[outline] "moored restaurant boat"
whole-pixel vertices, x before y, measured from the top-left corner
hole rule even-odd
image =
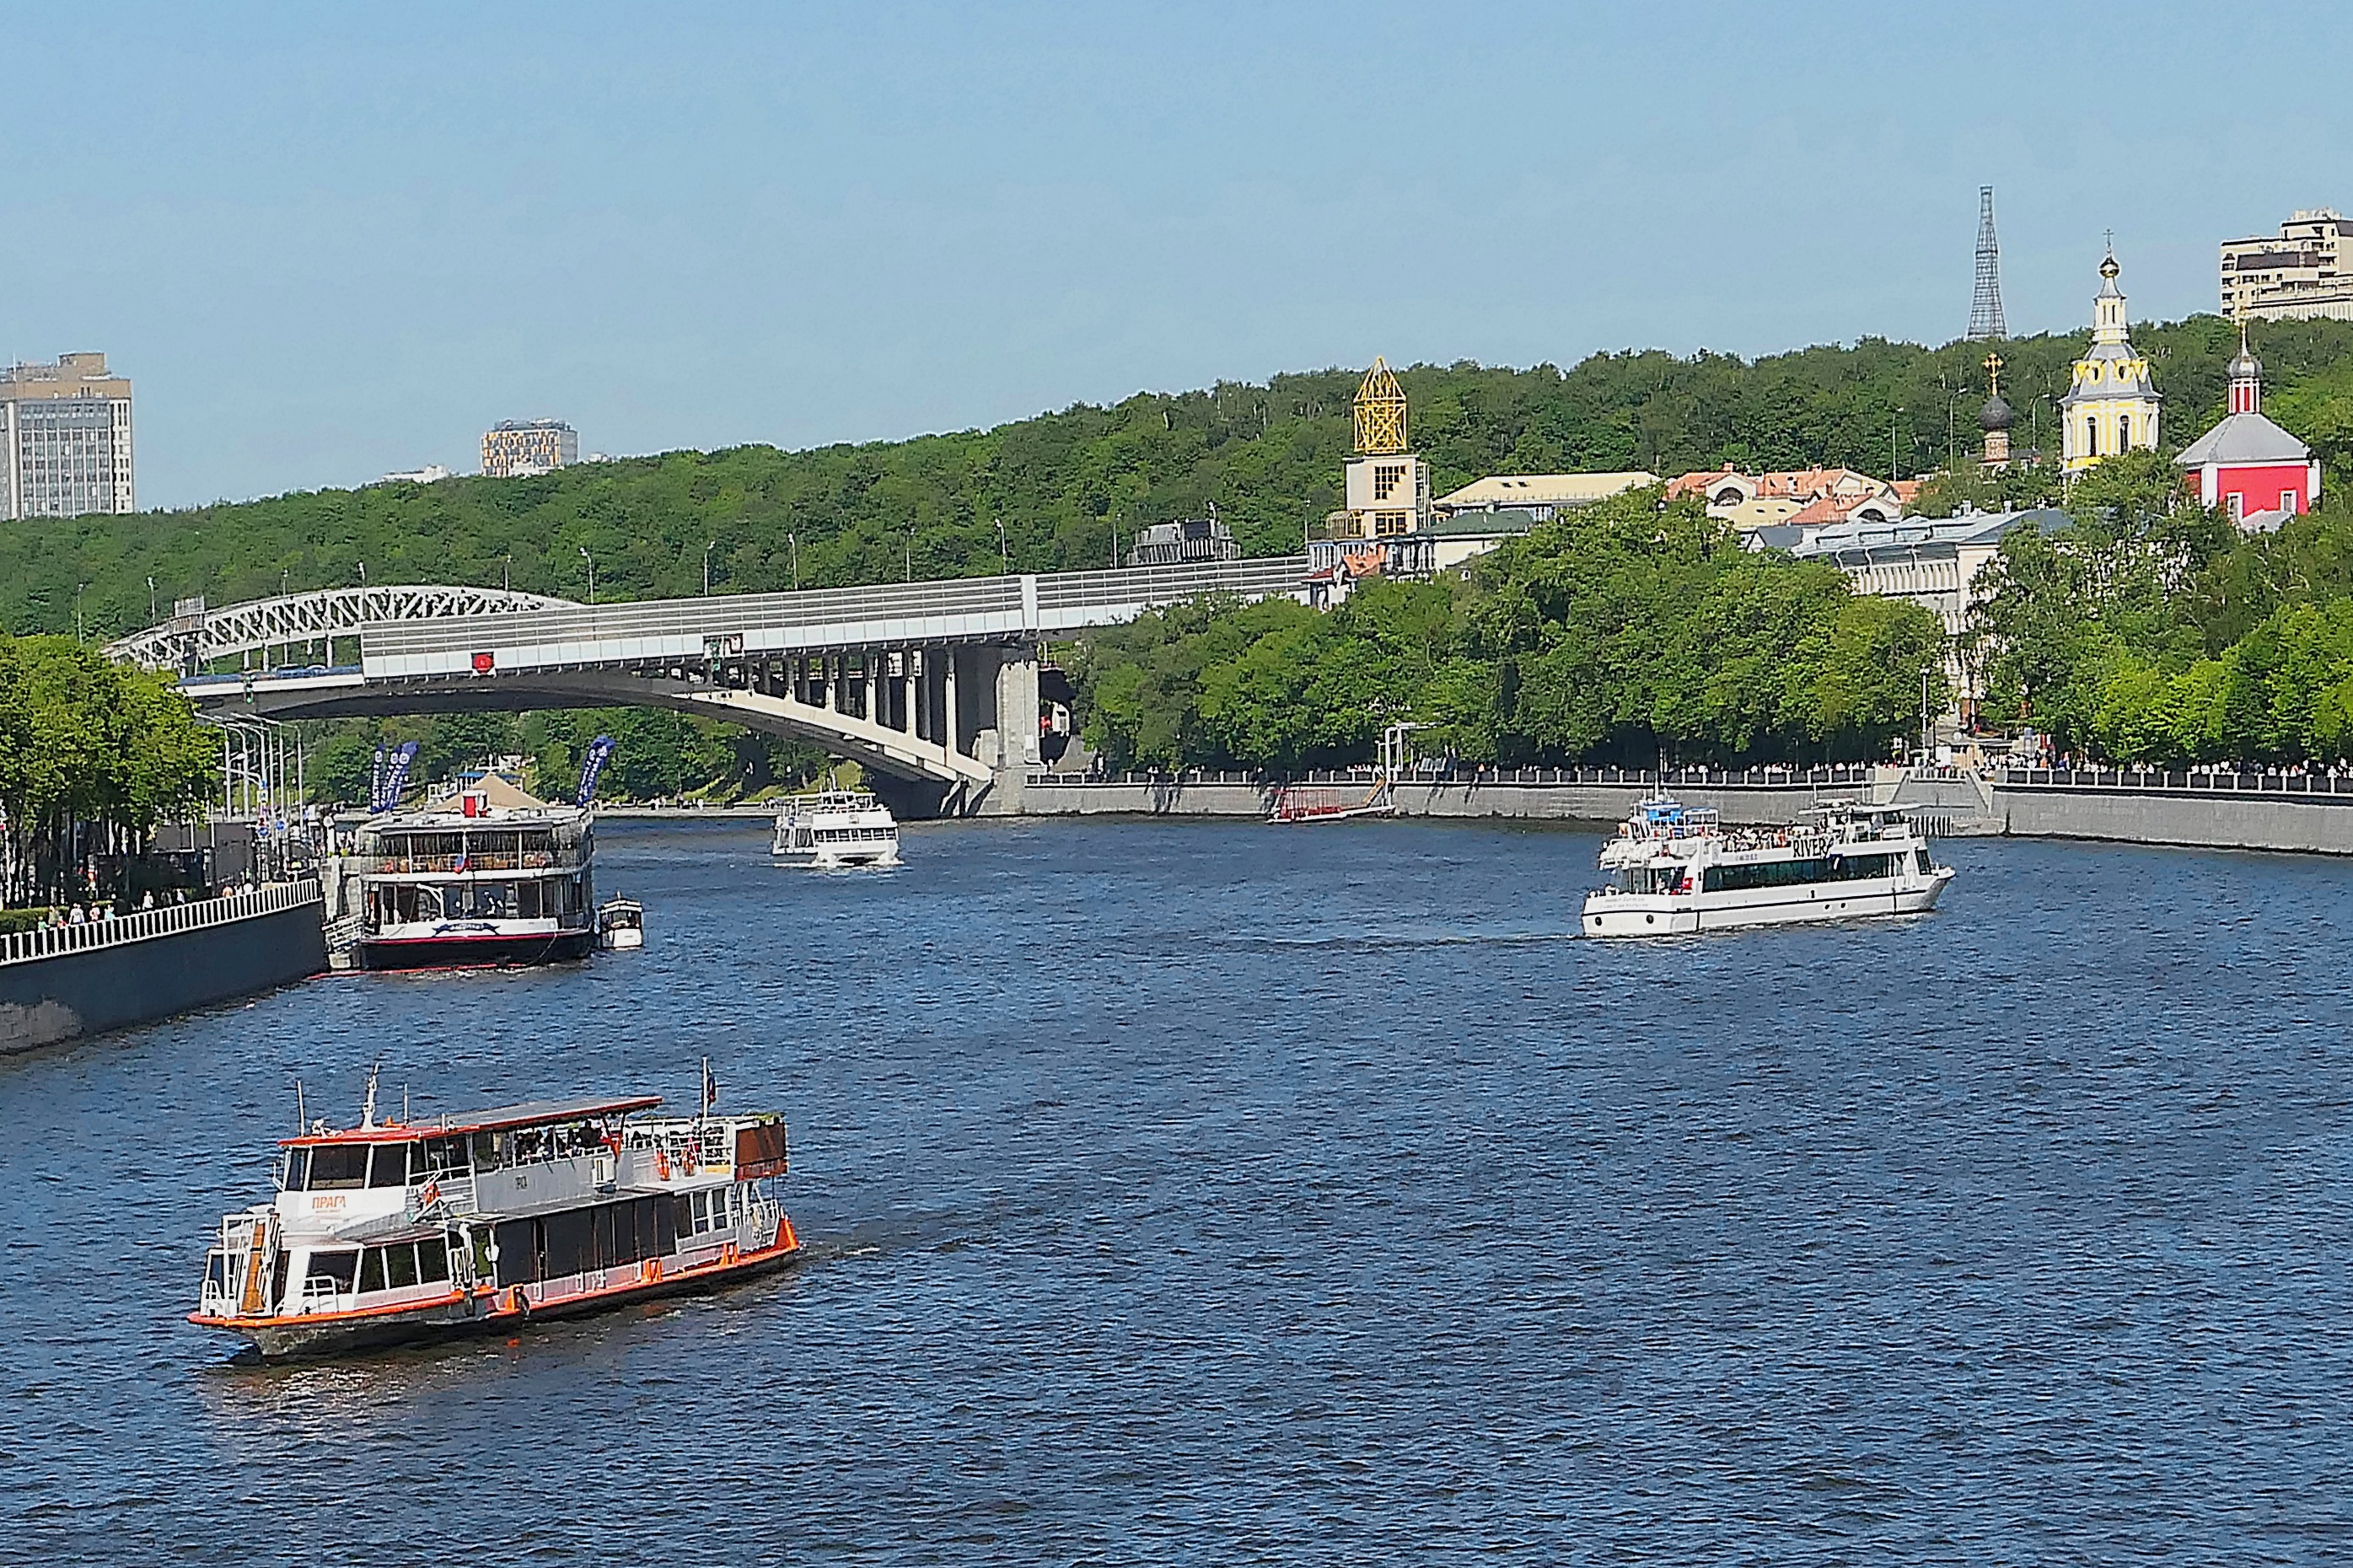
[[[1584,932],[1596,937],[1641,937],[1928,911],[1955,873],[1938,865],[1905,812],[1841,802],[1828,803],[1781,826],[1725,827],[1715,813],[1661,797],[1644,801],[1601,851],[1599,867],[1611,877],[1609,885],[1588,895],[1583,910]]]
[[[599,934],[594,889],[592,813],[586,807],[543,802],[494,774],[478,784],[421,808],[372,815],[352,828],[352,852],[342,863],[355,888],[348,904],[358,915],[353,951],[358,968],[405,969],[493,964],[533,964],[579,958],[596,947]]]
[[[891,867],[899,864],[899,832],[891,812],[870,792],[855,790],[826,790],[816,795],[787,797],[775,819],[771,856],[784,864],[823,869],[860,867]]]
[[[322,1354],[573,1314],[744,1278],[790,1258],[800,1244],[772,1188],[787,1168],[786,1126],[775,1113],[712,1114],[707,1068],[703,1111],[692,1116],[649,1116],[662,1100],[651,1095],[530,1102],[448,1117],[378,1121],[373,1081],[359,1126],[337,1131],[318,1123],[284,1141],[276,1197],[225,1217],[207,1254],[194,1323],[243,1338],[265,1358]]]

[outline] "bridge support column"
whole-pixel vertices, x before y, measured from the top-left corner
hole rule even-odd
[[[959,649],[961,657],[972,660],[976,702],[985,724],[975,732],[972,756],[990,769],[994,776],[990,787],[976,806],[981,815],[1018,815],[1027,776],[1039,763],[1039,658],[1034,646]]]

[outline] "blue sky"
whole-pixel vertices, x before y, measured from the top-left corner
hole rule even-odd
[[[1526,364],[1634,345],[1757,353],[1868,334],[1943,342],[1966,325],[1978,184],[1998,186],[2009,322],[2020,332],[2084,322],[2104,229],[2114,227],[2136,319],[2214,308],[2215,244],[2318,204],[2353,211],[2348,132],[2312,84],[2353,40],[2344,9],[2282,5],[32,5],[0,0],[6,130],[0,147],[0,360],[99,348],[136,382],[142,501],[166,506],[365,480],[396,467],[473,467],[478,431],[501,417],[564,416],[589,448],[623,454],[765,440],[791,447],[977,426],[1078,402],[1387,357]]]

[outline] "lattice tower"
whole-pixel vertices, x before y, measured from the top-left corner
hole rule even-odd
[[[1408,450],[1408,407],[1403,389],[1383,358],[1377,356],[1354,397],[1355,448],[1361,456],[1401,454]]]
[[[1981,213],[1975,262],[1975,282],[1968,337],[1971,341],[2004,339],[2007,334],[1999,283],[1999,247],[1995,227],[1993,186],[1981,187]]]

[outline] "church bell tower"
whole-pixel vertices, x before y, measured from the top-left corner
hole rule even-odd
[[[1345,506],[1353,537],[1376,539],[1395,537],[1419,531],[1429,521],[1430,495],[1428,465],[1409,449],[1407,401],[1399,383],[1382,357],[1377,357],[1356,394],[1353,406],[1356,455],[1345,465]]]

